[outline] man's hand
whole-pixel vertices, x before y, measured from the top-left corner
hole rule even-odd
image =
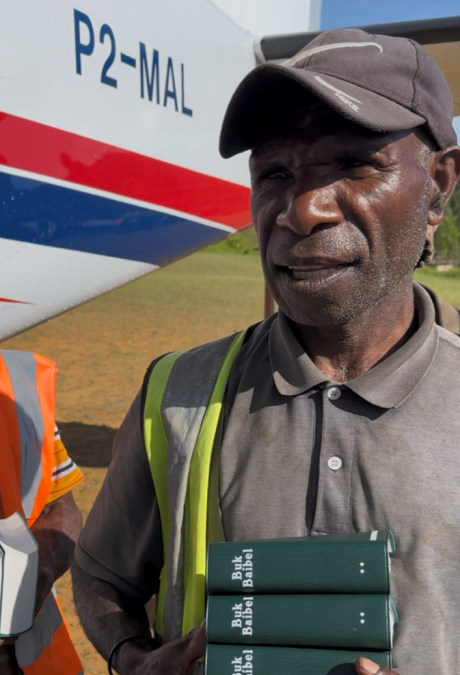
[[[44,601],[50,592],[54,583],[54,575],[52,571],[40,564],[38,572],[37,590],[36,594],[35,615],[39,613]]]
[[[366,658],[362,657],[356,660],[356,672],[360,675],[399,675],[396,671],[379,665],[372,661]]]
[[[46,596],[50,591],[53,583],[69,569],[72,561],[74,548],[82,527],[82,518],[71,492],[68,492],[46,506],[31,528],[32,532],[36,539],[39,547],[40,566],[38,584],[38,596],[45,594],[43,598],[37,598],[37,611]]]
[[[206,648],[205,623],[182,638],[172,641],[153,651],[146,651],[141,645],[134,642],[128,642],[120,648],[120,652],[115,660],[116,668],[121,675],[191,675],[195,661],[204,656]]]

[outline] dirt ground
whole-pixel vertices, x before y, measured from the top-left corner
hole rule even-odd
[[[111,454],[111,448],[116,432],[130,404],[141,385],[145,371],[152,359],[165,352],[192,347],[233,332],[261,319],[263,308],[263,286],[258,256],[198,253],[189,258],[148,276],[3,343],[2,348],[29,350],[44,354],[57,362],[60,369],[58,380],[57,418],[63,439],[71,456],[83,470],[86,479],[73,491],[79,507],[86,518],[104,478]],[[58,583],[58,591],[73,638],[88,675],[102,675],[107,672],[106,665],[86,639],[74,611],[68,573]]]

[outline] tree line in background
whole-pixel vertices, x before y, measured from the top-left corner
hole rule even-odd
[[[447,207],[444,219],[436,231],[434,239],[435,251],[435,262],[452,262],[458,264],[460,263],[460,185],[455,191]]]

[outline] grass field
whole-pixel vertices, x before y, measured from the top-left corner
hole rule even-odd
[[[240,329],[263,318],[263,283],[253,230],[238,239],[212,247],[209,252],[201,252],[98,299],[3,343],[1,347],[36,351],[56,360],[61,370],[58,381],[57,416],[64,441],[71,455],[84,471],[85,480],[75,491],[77,502],[86,518],[106,472],[115,433],[141,384],[145,370],[152,359],[164,352],[192,347]],[[87,675],[104,675],[107,666],[94,651],[84,636],[73,609],[68,574],[57,585],[74,640],[84,663]],[[451,302],[460,305],[460,271],[439,272],[435,270],[422,270],[416,274],[418,280],[430,286]]]
[[[416,272],[415,279],[419,282],[431,288],[448,302],[460,307],[460,268],[456,267],[445,271],[441,271],[433,268],[424,268]]]

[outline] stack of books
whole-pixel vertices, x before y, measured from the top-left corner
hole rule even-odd
[[[340,535],[325,535],[306,538],[215,543],[209,545],[207,568],[208,597],[206,626],[208,643],[205,666],[207,675],[343,675],[355,673],[354,662],[361,655],[390,668],[396,666],[392,653],[394,624],[399,621],[390,593],[391,553],[395,552],[394,538],[390,530]]]

